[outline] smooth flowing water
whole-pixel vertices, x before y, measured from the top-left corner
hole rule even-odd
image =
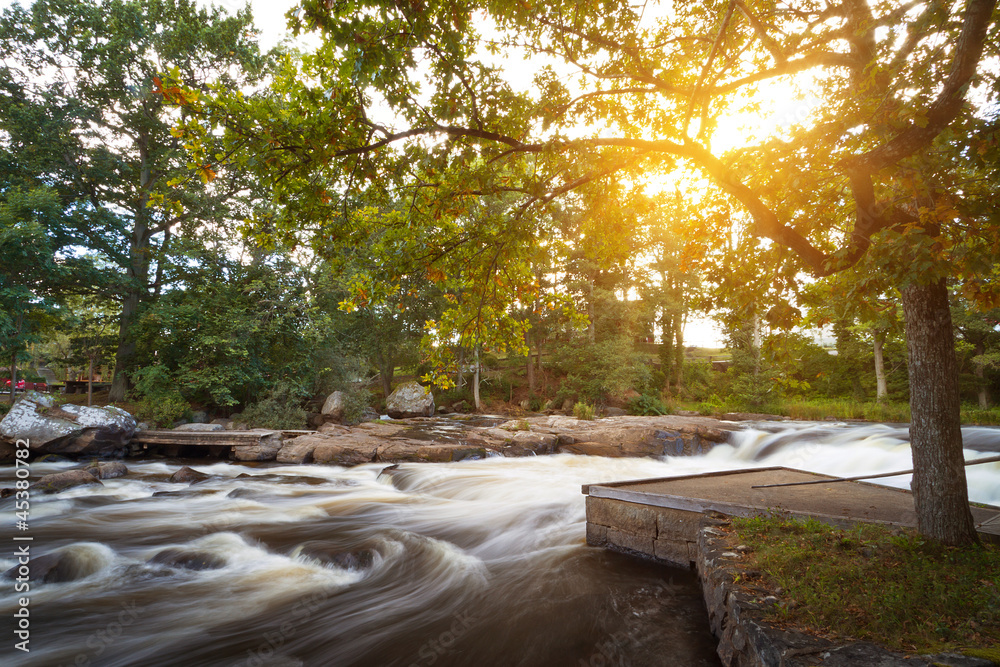
[[[844,475],[910,468],[905,428],[875,425],[765,424],[733,435],[733,441],[697,458],[609,459],[568,455],[437,464],[366,465],[357,467],[256,465],[198,461],[128,461],[130,476],[31,500],[29,537],[32,555],[63,553],[60,582],[30,582],[30,593],[15,592],[15,582],[7,579],[0,594],[0,615],[12,621],[19,597],[30,596],[30,654],[13,649],[17,638],[8,632],[0,650],[2,665],[472,665],[478,666],[607,665],[718,665],[697,581],[690,572],[651,565],[586,546],[583,484],[775,464]],[[968,468],[972,500],[1000,505],[1000,463]],[[966,430],[969,459],[1000,450],[1000,430]],[[185,462],[212,477],[195,485],[171,483],[168,479]],[[0,505],[0,522],[12,528],[17,520],[9,498]],[[70,468],[72,464],[32,464],[31,477]],[[13,568],[15,543],[8,541],[0,566]],[[13,486],[14,470],[0,470],[0,486]],[[905,487],[908,476],[883,481]]]

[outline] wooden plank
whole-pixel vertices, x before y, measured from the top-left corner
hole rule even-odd
[[[275,435],[276,431],[187,431],[165,430],[144,430],[136,433],[131,440],[132,444],[153,445],[215,446],[231,446],[235,447],[259,445],[262,438]]]
[[[673,481],[697,478],[707,478],[740,474],[751,472],[782,470],[788,470],[813,475],[819,475],[808,471],[800,471],[779,466],[769,466],[771,467],[749,468],[699,473],[693,473],[688,475],[654,478],[648,478],[615,482],[609,482],[597,484],[588,484],[582,485],[582,493],[586,495],[590,494],[590,488],[597,487],[615,488],[625,486]]]
[[[908,469],[906,470],[876,474],[871,474],[848,477],[831,478],[826,480],[822,480],[791,482],[751,486],[752,489],[771,488],[808,485],[819,484],[826,482],[832,483],[837,482],[848,482],[891,477],[914,473],[914,469]],[[967,467],[972,465],[996,462],[1000,461],[1000,456],[994,456],[980,459],[976,459],[965,461],[964,465]]]

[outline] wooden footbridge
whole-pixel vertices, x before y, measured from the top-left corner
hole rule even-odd
[[[210,431],[161,429],[137,431],[129,443],[131,448],[145,452],[155,451],[171,457],[192,456],[218,458],[231,458],[247,461],[272,459],[284,440],[316,432],[308,430],[268,430],[264,429],[244,430],[224,430]]]

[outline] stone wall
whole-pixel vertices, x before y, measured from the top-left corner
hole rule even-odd
[[[779,629],[767,620],[769,607],[788,603],[766,587],[760,573],[748,569],[750,548],[734,542],[733,533],[727,529],[730,517],[713,512],[703,514],[587,495],[587,543],[673,566],[696,567],[701,582],[711,630],[719,642],[717,652],[724,667],[855,667],[859,666],[910,667],[937,665],[943,667],[988,667],[994,663],[982,659],[950,654],[927,656],[905,656],[868,642],[833,641],[799,631]]]
[[[697,537],[701,516],[692,512],[639,504],[615,499],[594,497],[588,495],[586,499],[587,519],[587,544],[597,546],[654,560],[667,564],[686,568],[694,565],[697,557]]]

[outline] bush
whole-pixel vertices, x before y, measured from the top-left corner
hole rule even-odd
[[[248,406],[243,412],[240,421],[254,428],[265,428],[277,430],[291,430],[302,429],[306,428],[307,412],[302,406],[304,400],[309,395],[300,386],[288,381],[280,381],[269,390],[261,400]],[[345,421],[347,408],[345,403]]]
[[[356,424],[363,421],[365,410],[371,406],[372,402],[372,397],[371,392],[357,385],[350,385],[341,390],[343,395],[343,410],[342,423],[347,424]]]
[[[593,420],[595,411],[593,406],[582,402],[578,402],[574,405],[573,412],[575,417],[582,420]]]
[[[629,400],[626,406],[627,412],[632,415],[653,416],[666,415],[671,413],[671,411],[660,398],[647,394],[643,394]]]
[[[696,409],[701,415],[710,416],[716,414],[720,414],[728,411],[728,405],[718,396],[714,394],[697,405]]]
[[[161,365],[143,367],[132,374],[133,387],[131,398],[137,405],[137,416],[140,421],[144,421],[156,426],[168,426],[180,419],[190,410],[190,406],[176,387],[176,383],[167,370]]]
[[[687,361],[683,364],[682,371],[683,384],[682,391],[684,396],[689,399],[698,401],[705,400],[712,395],[717,375],[710,363],[703,361]]]
[[[578,342],[561,347],[554,351],[553,366],[557,373],[566,373],[566,378],[559,392],[598,404],[610,397],[623,395],[633,387],[650,388],[652,380],[652,371],[641,353],[635,352],[630,337],[618,336],[611,339],[592,344]]]

